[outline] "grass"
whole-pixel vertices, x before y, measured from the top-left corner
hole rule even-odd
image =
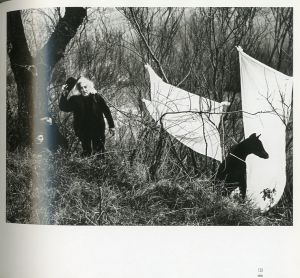
[[[100,159],[95,157],[83,158],[77,155],[61,152],[54,154],[47,152],[32,156],[29,149],[7,152],[7,222],[19,223],[51,224],[66,225],[206,225],[292,225],[292,216],[289,210],[281,209],[264,214],[254,207],[250,200],[243,202],[237,197],[233,198],[223,197],[218,190],[214,189],[211,182],[207,179],[178,175],[166,175],[155,182],[149,179],[148,166],[140,162],[129,163],[126,155],[117,152],[109,154]]]

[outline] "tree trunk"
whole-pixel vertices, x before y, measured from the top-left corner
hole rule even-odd
[[[56,64],[64,55],[66,47],[70,41],[75,35],[79,27],[82,23],[87,14],[85,8],[66,8],[64,17],[61,17],[54,31],[47,42],[41,50],[37,54],[35,58],[31,56],[26,39],[20,11],[15,11],[8,13],[7,27],[8,41],[7,49],[11,64],[12,69],[17,85],[18,95],[19,141],[19,145],[26,145],[30,144],[35,120],[47,114],[48,106],[47,88],[49,84],[50,76]]]
[[[18,131],[19,133],[17,137],[20,144],[28,144],[30,140],[30,119],[32,108],[32,96],[34,89],[35,78],[33,73],[34,69],[33,58],[30,53],[26,39],[20,11],[14,11],[7,14],[7,49],[15,79],[17,85],[18,101],[18,120],[19,126]]]

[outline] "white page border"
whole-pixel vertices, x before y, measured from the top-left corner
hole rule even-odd
[[[1,132],[1,166],[0,210],[1,214],[0,225],[0,277],[8,278],[65,277],[203,277],[257,277],[257,267],[264,267],[264,277],[298,277],[300,272],[297,263],[297,256],[299,252],[299,210],[299,190],[295,181],[299,181],[299,174],[294,166],[294,223],[293,227],[156,227],[97,227],[22,225],[5,223],[5,133]],[[241,6],[294,6],[294,76],[299,76],[299,58],[297,53],[299,42],[299,9],[294,1],[188,1],[182,2],[164,1],[85,1],[86,6]],[[12,1],[0,4],[1,18],[1,34],[6,34],[5,12],[10,10],[30,8],[41,8],[59,6],[82,6],[83,1],[48,1],[44,3],[36,1]],[[6,57],[5,51],[1,51],[1,64],[0,123],[1,131],[5,131],[5,119],[6,71],[5,65]],[[294,142],[299,142],[297,129],[299,116],[298,106],[299,100],[297,93],[298,82],[295,77],[294,94]],[[294,164],[299,165],[298,145],[294,144]],[[5,41],[7,35],[1,35],[1,50],[6,49]]]

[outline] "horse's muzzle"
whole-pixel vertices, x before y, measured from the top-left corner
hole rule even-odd
[[[269,154],[267,152],[263,152],[265,153],[262,153],[260,157],[266,159],[268,159],[269,158]]]

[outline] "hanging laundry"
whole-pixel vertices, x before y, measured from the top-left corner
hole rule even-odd
[[[261,134],[260,139],[269,155],[269,158],[265,160],[253,155],[248,156],[247,161],[247,173],[248,197],[252,198],[255,202],[262,210],[266,210],[275,205],[279,200],[283,194],[286,182],[286,153],[285,149],[286,143],[286,129],[291,109],[293,82],[293,78],[283,74],[267,66],[244,53],[242,49],[238,46],[240,66],[241,87],[243,118],[245,137],[247,137],[253,133]],[[263,198],[263,191],[266,190],[272,193],[272,198]]]
[[[164,82],[154,71],[149,65],[145,65],[150,77],[151,97],[151,101],[143,99],[148,111],[157,124],[162,124],[164,129],[182,143],[197,152],[215,159],[221,161],[222,157],[220,140],[220,136],[217,128],[219,124],[224,105],[228,105],[227,102],[221,103],[193,94]]]

